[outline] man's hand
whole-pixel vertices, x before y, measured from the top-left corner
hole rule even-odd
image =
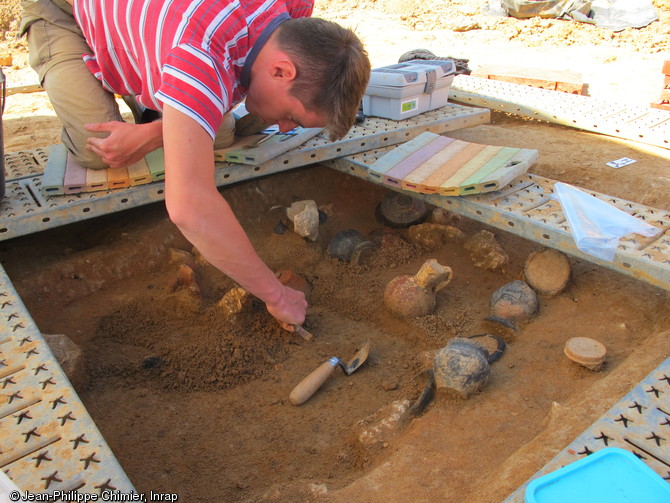
[[[106,138],[100,138],[92,137],[87,140],[87,149],[98,155],[107,164],[112,168],[126,167],[140,160],[150,152],[162,146],[162,123],[158,121],[146,124],[136,124],[114,121],[105,123],[85,124],[86,129],[93,132],[110,132]]]
[[[303,292],[285,286],[283,294],[279,298],[277,302],[272,305],[269,303],[265,304],[268,312],[277,319],[284,329],[290,331],[294,330],[293,325],[301,325],[304,321],[308,303]]]

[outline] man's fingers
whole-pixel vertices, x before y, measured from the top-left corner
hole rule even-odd
[[[88,130],[94,132],[111,131],[118,124],[115,120],[111,122],[95,123],[88,123],[83,126]]]

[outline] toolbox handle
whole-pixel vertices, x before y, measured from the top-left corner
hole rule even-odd
[[[424,92],[429,94],[434,91],[437,79],[437,73],[435,69],[431,69],[426,71],[426,82]]]

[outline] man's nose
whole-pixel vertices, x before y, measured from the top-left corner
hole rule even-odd
[[[280,120],[277,124],[280,132],[285,133],[290,131],[296,128],[299,125],[295,122],[290,120]]]

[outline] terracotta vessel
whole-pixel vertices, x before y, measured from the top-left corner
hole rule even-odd
[[[361,265],[370,257],[371,253],[376,247],[375,243],[366,239],[360,232],[354,229],[349,229],[336,234],[328,245],[327,252],[330,256],[344,262],[348,262],[354,265]]]
[[[440,264],[434,259],[428,259],[415,275],[408,274],[399,276],[389,282],[384,293],[384,301],[387,308],[398,317],[405,318],[411,318],[430,314],[436,307],[435,294],[449,284],[453,276],[451,268]]]
[[[437,388],[445,388],[455,392],[463,398],[468,398],[473,394],[481,390],[490,380],[491,372],[486,351],[476,343],[464,338],[457,337],[450,340],[446,346],[437,352],[434,359],[434,369],[435,381]]]

